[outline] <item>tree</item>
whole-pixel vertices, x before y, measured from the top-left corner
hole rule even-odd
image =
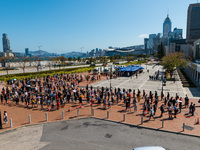
[[[78,62],[81,62],[81,57],[79,57],[77,58]]]
[[[106,56],[102,56],[102,58],[100,60],[101,63],[107,63],[108,60]]]
[[[72,57],[70,57],[69,56],[68,61],[72,61]]]
[[[19,59],[22,65],[23,73],[25,73],[25,70],[26,64],[30,59],[27,57],[22,57]]]
[[[168,71],[170,75],[170,78],[172,78],[173,72],[178,68],[182,67],[186,67],[189,60],[188,59],[184,59],[184,54],[180,52],[174,52],[176,53],[171,53],[163,57],[162,60],[161,65],[164,67],[162,68],[167,70],[165,71]]]
[[[160,60],[165,56],[164,48],[162,42],[161,43],[158,47],[158,50],[157,55]]]
[[[63,68],[66,60],[67,62],[67,58],[63,56],[58,56],[60,57],[56,57],[52,60],[54,61],[58,63],[59,63],[59,69],[62,64]]]

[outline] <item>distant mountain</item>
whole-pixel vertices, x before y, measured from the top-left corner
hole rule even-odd
[[[50,53],[43,50],[38,50],[36,51],[29,51],[29,55],[30,54],[33,56],[48,57],[56,57],[60,55],[56,53]]]
[[[66,57],[68,58],[69,57],[80,57],[84,54],[80,52],[67,52],[69,53],[64,53],[60,55]]]
[[[67,58],[70,57],[80,57],[84,54],[83,53],[79,52],[71,52],[60,54],[54,53],[50,53],[46,51],[42,50],[39,51],[39,50],[35,51],[29,51],[29,54],[31,54],[31,56],[35,56],[46,57],[52,57],[63,56]]]

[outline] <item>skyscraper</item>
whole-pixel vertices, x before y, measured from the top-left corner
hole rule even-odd
[[[171,20],[170,19],[168,14],[167,17],[164,22],[163,25],[163,45],[165,46],[169,44],[168,41],[169,33],[171,32],[172,24]]]
[[[25,48],[25,55],[28,56],[29,54],[29,48]]]
[[[10,48],[10,41],[7,36],[7,34],[3,34],[2,43],[3,41],[3,52],[6,53],[12,53],[12,50]]]
[[[195,40],[199,39],[200,37],[200,3],[195,3],[197,4],[190,4],[188,8],[187,24],[187,42],[191,44],[193,44]]]
[[[163,37],[168,37],[168,33],[171,32],[172,24],[172,23],[168,15],[167,16],[167,17],[164,22],[163,25]]]

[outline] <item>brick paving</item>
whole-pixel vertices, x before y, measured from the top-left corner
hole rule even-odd
[[[196,125],[195,122],[199,116],[200,112],[198,99],[193,98],[192,100],[190,97],[190,102],[195,102],[196,106],[195,116],[186,115],[190,109],[186,108],[186,109],[183,108],[181,113],[176,116],[178,117],[171,120],[168,119],[168,112],[165,112],[162,118],[160,118],[160,113],[159,106],[164,102],[160,101],[158,107],[155,117],[155,122],[152,118],[149,122],[148,118],[149,114],[143,117],[143,124],[141,124],[142,109],[142,105],[144,101],[143,98],[138,105],[138,111],[134,112],[133,104],[131,104],[132,108],[131,107],[131,112],[126,112],[125,109],[125,105],[122,101],[117,104],[115,102],[110,109],[103,110],[103,104],[99,105],[95,103],[92,108],[94,109],[94,117],[105,119],[137,125],[172,131],[179,132],[200,136],[200,125]],[[31,124],[35,124],[47,122],[45,116],[48,112],[48,122],[62,120],[62,111],[64,111],[65,120],[70,119],[77,118],[77,109],[79,109],[79,117],[85,117],[92,116],[91,109],[91,105],[84,100],[83,105],[80,109],[79,103],[70,103],[65,105],[64,108],[60,108],[59,110],[47,111],[47,105],[46,107],[45,105],[43,111],[40,106],[33,108],[31,107],[26,109],[25,104],[21,103],[17,105],[9,100],[9,104],[4,105],[2,104],[0,105],[1,115],[3,118],[3,112],[5,109],[8,113],[8,124],[3,123],[3,127],[0,131],[11,129],[9,120],[12,118],[13,128],[26,125],[29,125],[29,121],[28,116],[30,113],[31,117]],[[184,132],[182,130],[183,123],[193,128],[191,131],[186,129]],[[85,86],[89,82],[84,81],[78,86]],[[106,81],[106,77],[102,75],[101,79]],[[162,120],[164,120],[164,128],[162,128]],[[123,121],[123,114],[125,113],[125,121]],[[107,118],[107,111],[109,111],[109,118]],[[1,88],[6,85],[1,84]],[[67,110],[70,108],[70,111]]]
[[[199,105],[196,109],[195,116],[184,116],[184,114],[188,113],[188,108],[182,109],[181,113],[176,116],[178,117],[171,120],[168,119],[168,114],[166,111],[161,119],[160,114],[159,108],[157,111],[155,117],[155,122],[152,118],[149,122],[149,115],[143,117],[143,124],[141,125],[142,107],[142,100],[141,103],[138,103],[138,111],[134,112],[133,108],[130,113],[125,111],[125,106],[123,102],[117,104],[113,104],[110,109],[103,110],[103,104],[100,105],[96,104],[92,107],[94,110],[94,117],[105,119],[122,122],[149,127],[166,130],[178,132],[182,132],[182,126],[184,122],[186,125],[195,128],[191,131],[185,129],[184,133],[196,135],[200,135],[200,125],[196,125],[195,122],[200,112]],[[13,127],[23,126],[24,125],[28,125],[29,123],[28,115],[31,114],[31,124],[42,123],[46,122],[46,111],[48,114],[48,122],[62,120],[62,111],[64,111],[65,119],[70,119],[77,118],[77,109],[79,109],[79,117],[85,117],[92,116],[91,109],[91,105],[84,101],[81,109],[78,103],[74,104],[66,104],[64,108],[60,108],[59,110],[51,111],[47,111],[47,107],[45,105],[43,110],[40,109],[40,105],[38,108],[26,108],[22,104],[17,106],[11,103],[7,105],[1,105],[1,110],[2,116],[5,109],[8,113],[8,119],[12,117]],[[3,123],[3,128],[1,131],[8,129],[11,129],[9,123],[7,124]],[[162,128],[162,120],[164,120],[164,128]],[[125,121],[123,121],[123,114],[125,113]],[[109,118],[107,118],[107,111],[109,111]],[[194,99],[190,101],[196,102],[196,100]],[[68,108],[71,108],[69,113]],[[159,102],[159,106],[160,104],[163,102]],[[132,103],[131,106],[134,107]]]

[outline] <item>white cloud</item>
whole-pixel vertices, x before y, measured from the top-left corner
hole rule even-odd
[[[139,38],[148,38],[150,36],[147,34],[143,34],[139,35]]]

